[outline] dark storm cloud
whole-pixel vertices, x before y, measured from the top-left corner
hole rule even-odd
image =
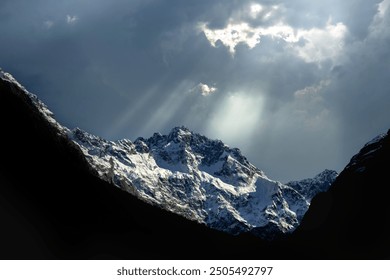
[[[389,111],[385,108],[389,101],[389,61],[388,0],[378,6],[379,1],[265,1],[207,0],[188,1],[174,0],[124,1],[50,1],[46,0],[30,1],[15,0],[0,2],[0,66],[12,73],[31,91],[35,92],[56,114],[59,121],[70,127],[77,126],[109,139],[147,137],[156,131],[167,132],[174,126],[183,124],[194,130],[241,148],[251,161],[264,170],[272,178],[284,180],[311,176],[325,168],[341,168],[364,142],[389,126]],[[221,37],[219,31],[227,31],[230,25],[231,30]],[[217,89],[209,94],[211,88]]]
[[[332,71],[332,77],[333,83],[328,91],[329,97],[327,101],[338,119],[342,120],[341,125],[342,125],[343,149],[351,153],[357,150],[359,146],[370,138],[370,135],[375,135],[386,131],[390,125],[390,114],[388,108],[390,101],[390,51],[388,47],[390,44],[390,33],[388,27],[390,23],[390,1],[384,1],[376,14],[368,28],[368,34],[363,40],[353,42],[345,56],[345,62],[341,65]]]

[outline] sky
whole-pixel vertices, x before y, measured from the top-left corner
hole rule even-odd
[[[126,138],[150,137],[155,132],[168,133],[173,127],[183,125],[193,131],[223,142],[232,147],[238,147],[247,158],[270,178],[284,182],[312,177],[326,168],[341,171],[364,144],[390,127],[390,0],[329,0],[325,1],[293,0],[286,1],[258,0],[66,0],[0,0],[0,67],[11,74],[31,92],[35,93],[54,113],[58,121],[69,128],[77,127],[110,140]]]

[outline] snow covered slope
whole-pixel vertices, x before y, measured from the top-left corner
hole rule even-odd
[[[330,187],[335,180],[338,175],[336,171],[326,169],[322,172],[314,177],[315,178],[310,178],[298,181],[291,181],[286,184],[294,189],[306,197],[309,201],[320,192],[326,192]]]

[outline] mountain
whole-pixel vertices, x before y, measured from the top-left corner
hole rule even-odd
[[[33,95],[29,93],[9,75],[2,72],[0,76],[0,125],[2,132],[0,139],[1,154],[0,169],[0,218],[1,222],[0,241],[0,259],[237,259],[254,258],[255,253],[268,247],[268,243],[252,236],[235,236],[211,229],[203,225],[151,205],[99,178],[97,172],[92,168],[79,147],[67,138],[68,130],[63,130],[53,118],[48,109]]]
[[[190,133],[183,128],[176,128],[167,136],[156,134],[148,139],[138,139],[133,143],[127,140],[110,142],[88,134],[78,129],[70,130],[58,124],[46,106],[33,95],[29,93],[8,74],[0,72],[0,114],[2,158],[0,162],[0,219],[2,223],[0,234],[0,259],[222,259],[368,259],[389,258],[390,243],[386,225],[390,215],[387,203],[387,178],[389,162],[389,133],[382,135],[371,141],[355,156],[326,192],[326,178],[331,177],[333,172],[326,171],[316,176],[321,192],[313,198],[305,197],[307,202],[311,201],[310,207],[295,231],[272,241],[267,241],[254,235],[271,234],[281,230],[272,221],[262,227],[254,227],[243,233],[233,235],[205,226],[206,222],[192,221],[136,197],[122,189],[143,186],[120,184],[127,181],[120,177],[118,166],[128,166],[126,160],[150,155],[149,163],[154,161],[159,168],[176,166],[171,174],[201,174],[206,173],[225,184],[242,181],[231,179],[250,173],[245,169],[258,170],[241,157],[239,151],[224,146],[222,142],[204,138],[204,143],[217,145],[210,151],[218,151],[217,146],[230,156],[225,158],[211,152],[194,151],[190,141],[181,135]],[[279,188],[291,190],[291,194],[307,195],[304,190],[310,192],[311,180],[283,184],[267,179],[260,170],[254,176]],[[183,147],[170,153],[170,158],[164,158],[164,146],[158,143],[176,142],[178,138],[183,138]],[[191,157],[181,157],[183,151],[190,149],[191,155],[209,154],[208,160],[193,158],[198,162],[197,169],[189,170]],[[233,158],[243,170],[229,176],[227,171],[220,173],[224,164],[229,168],[229,157]],[[103,152],[101,163],[105,165],[101,169],[93,165],[94,152]],[[134,155],[121,154],[126,142]],[[205,170],[206,166],[216,167],[215,162],[221,161],[220,169]],[[290,202],[287,191],[281,192],[280,198]],[[87,141],[96,141],[90,146],[81,144],[83,136]],[[153,144],[151,139],[162,138],[167,139]],[[192,138],[204,137],[190,132]]]
[[[218,140],[212,140],[190,131],[184,127],[174,128],[168,136],[156,133],[149,139],[138,138],[134,143],[126,139],[113,142],[87,133],[77,128],[71,131],[57,122],[54,118],[52,112],[34,95],[25,90],[10,74],[4,73],[3,78],[21,89],[25,96],[51,126],[54,133],[75,144],[80,148],[94,172],[102,179],[126,191],[144,201],[213,228],[233,234],[238,234],[249,231],[266,239],[272,239],[280,234],[292,232],[302,219],[309,206],[309,202],[316,193],[316,182],[322,179],[322,174],[311,180],[310,192],[302,188],[298,192],[297,187],[309,182],[296,183],[295,188],[268,179],[263,172],[248,162],[238,149],[232,149]],[[302,189],[307,196],[301,195]]]
[[[308,199],[292,188],[267,178],[264,173],[248,162],[238,149],[232,149],[218,140],[212,140],[190,131],[184,127],[175,127],[167,136],[156,133],[149,139],[138,138],[133,144],[130,140],[107,141],[78,129],[71,131],[68,135],[80,148],[93,168],[98,172],[99,177],[134,195],[144,201],[208,226],[232,234],[237,234],[257,228],[269,227],[269,222],[275,226],[273,232],[257,230],[258,235],[271,240],[275,235],[293,231],[309,207]]]

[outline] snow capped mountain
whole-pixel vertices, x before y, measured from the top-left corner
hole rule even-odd
[[[268,228],[272,226],[273,230],[263,236],[262,231],[255,231],[263,237],[270,238],[275,234],[290,232],[296,228],[309,206],[309,202],[316,193],[315,188],[316,183],[321,184],[320,192],[328,187],[335,172],[326,171],[312,179],[299,183],[293,184],[296,188],[268,179],[264,173],[249,162],[238,149],[230,148],[218,140],[212,140],[190,131],[184,127],[175,127],[167,136],[156,133],[149,139],[138,138],[134,143],[128,140],[111,142],[89,134],[79,129],[70,132],[68,137],[78,144],[92,166],[99,172],[99,176],[145,201],[209,226],[212,228],[236,234],[259,228]]]
[[[34,95],[25,90],[9,73],[0,72],[0,78],[18,89],[15,94],[22,94],[25,101],[33,105],[39,114],[57,134],[65,135],[70,142],[79,148],[96,174],[102,179],[133,195],[146,202],[210,227],[233,234],[237,234],[249,231],[269,240],[278,234],[292,232],[299,224],[308,208],[314,195],[327,189],[337,175],[334,171],[325,171],[314,178],[286,184],[271,180],[266,175],[247,160],[238,149],[229,147],[219,140],[211,140],[204,136],[192,132],[184,127],[175,127],[167,136],[156,133],[148,139],[140,138],[133,142],[129,140],[108,141],[78,129],[70,130],[57,122],[48,108]]]

